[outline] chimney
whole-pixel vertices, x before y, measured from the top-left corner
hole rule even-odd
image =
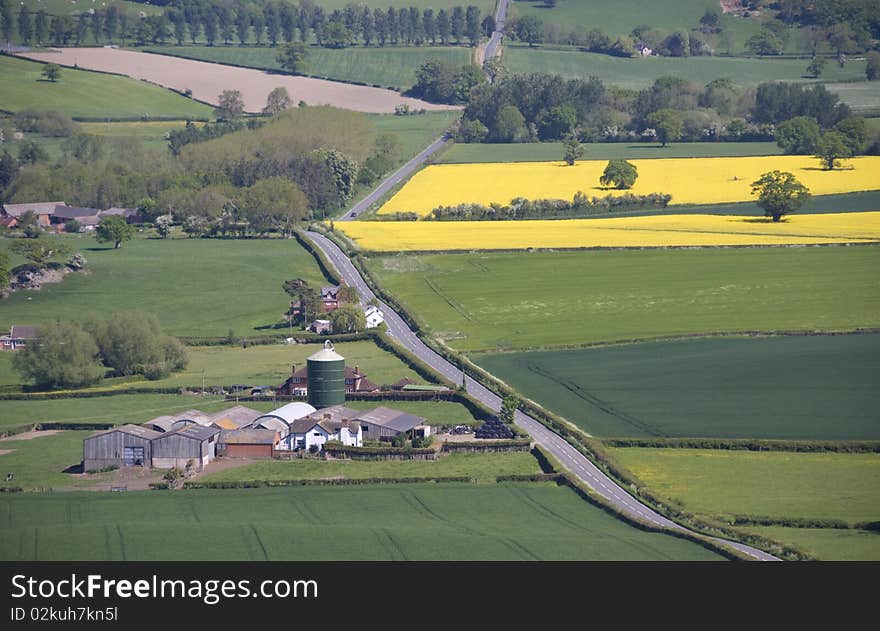
[[[296,371],[296,367],[295,364],[292,364],[291,367],[291,373],[292,377],[294,375]]]

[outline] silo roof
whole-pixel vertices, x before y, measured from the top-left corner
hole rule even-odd
[[[324,347],[319,351],[308,357],[308,361],[324,362],[339,361],[344,361],[344,358],[335,351],[331,342],[328,340],[324,342]]]

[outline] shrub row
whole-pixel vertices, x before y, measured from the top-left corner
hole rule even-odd
[[[556,199],[543,199],[531,200],[521,197],[514,198],[509,204],[505,205],[495,203],[488,206],[474,203],[467,203],[451,206],[437,206],[426,216],[425,220],[444,221],[482,221],[505,220],[562,219],[585,217],[607,212],[645,209],[666,208],[673,197],[667,194],[655,193],[644,195],[624,194],[619,196],[589,197],[582,192],[577,192],[572,200]]]
[[[293,232],[295,238],[299,244],[317,260],[319,267],[326,278],[335,284],[339,284],[342,280],[336,272],[334,267],[321,250],[314,245],[311,240],[305,237],[301,230],[298,229]]]
[[[37,400],[79,398],[88,398],[119,395],[124,394],[180,394],[180,387],[137,387],[106,389],[98,389],[82,391],[70,391],[22,393],[12,393],[0,394],[0,400]]]
[[[7,427],[0,429],[0,438],[12,436],[34,430],[39,425],[30,424],[28,425],[21,425],[17,426]]]
[[[512,474],[496,476],[496,483],[507,482],[555,482],[559,483],[561,476],[557,473],[541,473],[539,474]]]
[[[275,334],[241,338],[232,340],[227,336],[185,336],[177,338],[186,346],[237,346],[243,343],[251,346],[281,344],[291,337],[299,344],[310,344],[321,343],[328,339],[334,342],[348,342],[368,340],[372,337],[372,332],[364,332],[337,334],[324,334],[320,335],[302,331],[296,331],[294,335]]]
[[[753,439],[677,438],[607,438],[601,440],[606,446],[618,448],[662,448],[736,450],[759,451],[814,452],[870,453],[880,453],[880,441],[837,441],[803,440]]]
[[[170,490],[172,487],[166,482],[153,482],[148,485],[151,490]]]
[[[427,476],[423,477],[375,478],[351,479],[347,478],[337,479],[306,479],[284,480],[263,480],[200,482],[184,482],[183,489],[234,489],[300,486],[336,486],[386,484],[448,483],[476,483],[475,479],[468,476]]]
[[[530,440],[524,439],[515,439],[507,441],[494,441],[490,440],[486,441],[448,442],[444,443],[442,447],[442,452],[474,451],[497,452],[514,451],[518,452],[529,451],[531,444]]]
[[[418,448],[408,447],[402,448],[390,447],[364,447],[344,446],[340,444],[332,444],[328,442],[324,446],[324,451],[331,455],[342,454],[350,456],[361,455],[374,455],[378,456],[393,455],[428,455],[437,453],[433,448]]]
[[[19,493],[23,492],[22,487],[18,486],[0,486],[0,493]]]
[[[843,520],[832,518],[809,518],[779,517],[744,515],[735,515],[732,521],[732,525],[739,526],[778,526],[794,528],[849,529],[851,524]]]

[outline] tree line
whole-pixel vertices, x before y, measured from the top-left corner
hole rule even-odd
[[[431,8],[371,8],[363,4],[350,4],[343,8],[330,11],[308,0],[298,2],[231,3],[214,0],[178,0],[167,5],[161,14],[135,18],[121,5],[115,4],[76,16],[50,16],[44,8],[34,13],[23,4],[15,16],[11,0],[0,0],[0,31],[8,42],[15,31],[22,44],[83,45],[109,43],[164,44],[171,42],[181,45],[203,41],[209,45],[238,43],[276,46],[281,43],[314,42],[321,46],[340,48],[359,43],[366,46],[407,45],[477,45],[481,36],[494,31],[494,17],[482,16],[479,7],[472,5],[435,10]]]

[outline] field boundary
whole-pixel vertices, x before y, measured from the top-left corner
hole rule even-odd
[[[880,441],[865,441],[859,440],[845,441],[766,439],[725,439],[703,438],[601,438],[601,442],[607,447],[618,448],[693,449],[765,452],[782,452],[815,453],[827,452],[840,453],[880,453]]]

